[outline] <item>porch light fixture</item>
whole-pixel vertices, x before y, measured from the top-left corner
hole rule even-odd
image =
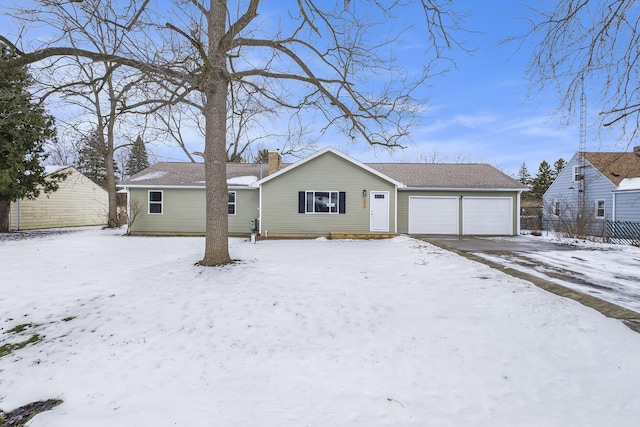
[[[367,190],[363,189],[362,194],[363,197],[366,197],[366,191]]]

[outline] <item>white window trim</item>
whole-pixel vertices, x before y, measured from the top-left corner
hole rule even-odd
[[[229,216],[233,216],[237,215],[237,192],[235,191],[229,191],[228,194],[234,193],[234,202],[232,203],[228,201],[228,206],[232,204],[234,207],[234,213],[232,214],[228,214]],[[227,211],[228,213],[228,210]]]
[[[305,190],[305,214],[314,215],[335,215],[339,214],[340,210],[340,200],[339,202],[340,195],[340,191],[336,190]],[[307,210],[308,204],[307,196],[308,198],[308,193],[314,193],[314,198],[316,193],[329,193],[329,197],[331,200],[331,193],[336,193],[336,201],[335,212],[331,212],[331,207],[328,212],[315,212],[317,211],[310,212]],[[315,203],[312,204],[315,206]]]
[[[147,203],[148,201],[148,209],[147,213],[150,215],[163,215],[164,211],[164,197],[163,190],[148,190]],[[159,193],[161,194],[161,198],[160,202],[155,201],[151,201],[150,194],[152,193]],[[159,204],[161,212],[157,213],[155,212],[151,212],[151,206],[152,204],[156,205]]]
[[[559,217],[561,212],[560,205],[560,201],[556,200],[553,203],[553,215],[557,217]]]
[[[596,199],[594,209],[595,207],[594,217],[597,219],[605,219],[606,215],[606,203],[605,199]],[[599,202],[602,202],[603,206],[602,210],[604,215],[600,216],[598,214],[599,206]]]
[[[572,169],[572,181],[573,183],[577,183],[584,179],[584,168],[583,168],[579,165],[574,165]],[[582,179],[576,179],[576,176],[582,176]],[[582,169],[582,173],[579,173],[581,169]]]

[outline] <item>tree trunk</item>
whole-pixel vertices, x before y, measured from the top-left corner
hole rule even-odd
[[[0,200],[0,232],[4,233],[5,232],[9,232],[9,224],[10,202],[6,201]]]
[[[118,202],[116,188],[116,182],[115,178],[113,174],[113,151],[111,154],[111,171],[110,173],[107,166],[107,193],[109,197],[109,205],[107,217],[107,227],[112,228],[118,227]]]
[[[105,149],[105,156],[106,180],[108,196],[108,209],[107,226],[110,228],[115,228],[119,226],[117,218],[117,204],[116,183],[114,167],[114,140],[115,124],[117,117],[117,107],[118,99],[113,86],[112,77],[109,77],[108,86],[110,101],[109,119],[107,122],[107,137],[104,145]],[[112,68],[112,64],[108,64],[108,69]],[[104,135],[104,130],[102,134]]]
[[[106,176],[107,180],[106,180],[108,196],[108,209],[107,226],[110,228],[114,228],[118,227],[117,214],[117,196],[113,158],[114,156],[113,149],[107,149],[107,152],[105,156]]]
[[[199,264],[207,266],[223,265],[232,262],[228,248],[228,194],[226,178],[226,136],[227,98],[226,59],[223,52],[218,52],[218,44],[225,32],[226,18],[226,6],[224,1],[211,1],[208,23],[209,48],[208,52],[210,68],[204,87],[205,103],[204,113],[205,119],[205,149],[204,153],[206,192],[206,219],[205,254]]]

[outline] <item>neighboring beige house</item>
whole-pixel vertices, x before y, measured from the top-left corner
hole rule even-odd
[[[527,188],[488,164],[369,163],[365,164],[329,147],[293,164],[282,164],[279,152],[269,152],[269,165],[227,163],[228,210],[229,234],[234,235],[250,234],[252,219],[257,219],[257,231],[264,237],[306,237],[357,234],[387,234],[516,235],[519,231],[520,194]],[[135,207],[137,215],[131,227],[132,234],[203,234],[205,230],[205,196],[204,165],[200,163],[157,163],[120,184],[129,194],[130,210]]]
[[[107,191],[96,184],[73,167],[69,166],[46,166],[46,175],[50,176],[60,173],[68,174],[66,179],[60,182],[58,190],[48,194],[42,194],[34,200],[23,199],[11,203],[9,225],[11,230],[21,230],[83,226],[102,225],[107,223],[108,197]]]

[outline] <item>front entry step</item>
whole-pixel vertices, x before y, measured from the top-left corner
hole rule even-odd
[[[399,233],[376,232],[350,231],[334,231],[330,233],[330,239],[384,239],[391,238],[399,236]]]

